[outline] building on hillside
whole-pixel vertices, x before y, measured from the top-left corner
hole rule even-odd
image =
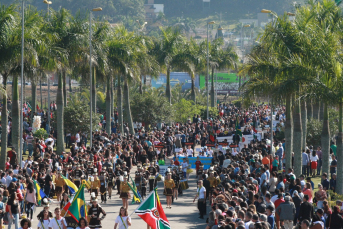
[[[147,0],[147,4],[144,5],[145,9],[145,21],[150,22],[154,20],[157,16],[159,13],[164,13],[164,4],[154,4],[154,0]]]

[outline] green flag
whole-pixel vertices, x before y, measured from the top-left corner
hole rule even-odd
[[[85,185],[83,183],[80,188],[73,198],[71,204],[69,202],[64,209],[69,213],[71,217],[72,217],[78,222],[81,217],[83,217],[87,218],[87,208],[84,193],[84,189]],[[68,205],[69,203],[70,205],[68,209],[65,209]]]

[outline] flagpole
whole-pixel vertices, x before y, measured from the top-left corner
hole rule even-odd
[[[147,196],[143,202],[141,202],[141,203],[129,216],[129,217],[134,213],[135,213],[136,210],[140,207],[141,207],[142,204],[145,203],[146,200],[155,192],[156,192],[157,188],[157,186],[153,191],[152,190],[148,196]]]

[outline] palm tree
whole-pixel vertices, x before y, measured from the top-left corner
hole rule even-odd
[[[227,69],[225,70],[233,69],[237,67],[238,57],[234,46],[231,45],[227,46],[224,50],[223,46],[224,42],[223,39],[220,38],[215,40],[211,43],[209,43],[209,51],[210,49],[209,58],[209,63],[211,67],[211,93],[210,91],[211,99],[211,107],[215,107],[216,102],[215,99],[214,78],[214,73],[215,69],[220,70],[222,70]]]
[[[178,53],[180,51],[180,47],[182,47],[185,41],[184,37],[181,35],[180,31],[174,28],[170,27],[169,27],[165,29],[161,27],[161,35],[160,39],[157,44],[156,42],[154,53],[161,68],[165,70],[166,72],[167,77],[166,88],[166,96],[169,102],[171,103],[171,91],[170,78],[170,74],[173,68],[172,64],[175,57]]]

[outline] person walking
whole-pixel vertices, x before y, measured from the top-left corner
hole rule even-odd
[[[36,190],[35,190],[32,182],[28,183],[27,189],[25,203],[26,201],[26,213],[27,217],[31,219],[32,221],[33,215],[33,208],[31,208],[35,205],[37,205],[36,196]],[[30,215],[31,212],[31,217]]]
[[[116,219],[115,222],[114,229],[128,229],[131,224],[131,219],[128,215],[127,209],[121,206],[119,214]]]
[[[206,189],[203,185],[203,181],[201,180],[199,180],[198,183],[197,193],[193,201],[193,204],[195,201],[197,197],[198,201],[198,207],[200,215],[199,219],[204,219],[204,217],[203,217],[206,213]]]
[[[277,207],[276,211],[281,221],[284,221],[284,228],[287,229],[292,229],[293,227],[293,222],[296,211],[296,210],[295,206],[293,202],[290,202],[291,198],[290,196],[285,196],[284,200],[286,201],[282,203]]]
[[[306,193],[306,195],[304,195],[303,202],[300,206],[299,216],[298,221],[308,220],[310,222],[313,217],[314,213],[313,212],[313,206],[309,201],[309,197]]]

